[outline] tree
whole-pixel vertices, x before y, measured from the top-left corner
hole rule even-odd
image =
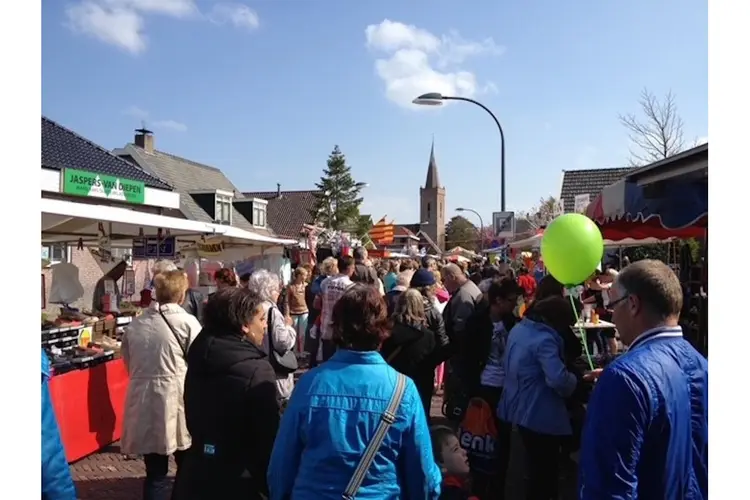
[[[641,111],[640,116],[633,114],[619,115],[619,121],[628,131],[631,144],[630,151],[630,160],[631,166],[641,166],[667,158],[684,150],[685,144],[683,133],[683,121],[678,112],[674,94],[670,90],[661,102],[649,89],[644,89],[639,100]]]
[[[492,247],[492,242],[497,240],[497,236],[494,232],[494,227],[492,225],[483,227],[479,234],[480,234],[481,240],[483,244],[483,249],[488,249]]]
[[[347,165],[345,156],[336,145],[329,157],[320,182],[315,184],[319,191],[315,193],[315,204],[310,213],[318,223],[329,229],[338,230],[356,230],[359,225],[359,208],[363,200],[359,195],[365,184],[355,182],[351,172],[351,167]]]
[[[472,224],[469,220],[461,216],[454,216],[446,225],[445,235],[446,245],[446,251],[456,246],[460,246],[468,250],[477,251],[479,234],[477,227]]]
[[[357,219],[355,234],[358,238],[362,238],[369,233],[373,226],[373,222],[370,215],[359,215]]]
[[[528,211],[519,213],[519,217],[526,220],[534,231],[536,231],[548,225],[558,215],[558,200],[551,196],[547,198],[540,198],[539,204]]]

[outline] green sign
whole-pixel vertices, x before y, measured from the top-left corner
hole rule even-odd
[[[75,169],[62,169],[62,193],[77,196],[102,198],[134,204],[143,204],[145,199],[145,187],[144,182]]]

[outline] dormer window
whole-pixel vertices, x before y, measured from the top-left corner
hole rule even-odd
[[[233,193],[228,191],[216,190],[215,197],[215,205],[214,222],[217,224],[228,225],[232,225],[232,211]]]
[[[266,228],[267,224],[267,200],[252,198],[252,226],[259,228]]]

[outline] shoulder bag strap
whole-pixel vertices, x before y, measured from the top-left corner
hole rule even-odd
[[[275,307],[272,302],[267,312],[267,331],[269,351],[268,354],[270,358],[274,350],[273,337],[273,330],[274,326],[273,319],[274,309]]]
[[[183,355],[183,359],[187,360],[187,349],[181,340],[177,332],[172,325],[167,319],[164,313],[161,309],[161,306],[159,306],[159,312],[162,318],[167,325],[174,336],[181,350]]]
[[[396,417],[396,413],[402,401],[404,395],[406,384],[406,377],[399,373],[394,391],[386,410],[382,415],[378,426],[362,456],[342,496],[343,500],[353,500],[363,481],[377,453],[383,442],[388,430],[395,421]]]
[[[386,359],[386,362],[389,363],[398,356],[403,349],[404,345],[403,344],[398,346],[390,353]]]

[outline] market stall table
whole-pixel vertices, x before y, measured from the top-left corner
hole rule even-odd
[[[118,358],[86,368],[76,369],[53,375],[49,382],[49,386],[52,402],[58,422],[65,451],[68,462],[74,462],[120,439],[122,430],[122,419],[128,383],[127,371],[122,359]],[[121,327],[130,322],[131,317],[119,317],[116,324]]]
[[[614,324],[600,319],[597,323],[589,322],[591,321],[585,322],[580,321],[573,326],[577,330],[582,327],[587,330],[592,329],[615,329],[616,327]]]

